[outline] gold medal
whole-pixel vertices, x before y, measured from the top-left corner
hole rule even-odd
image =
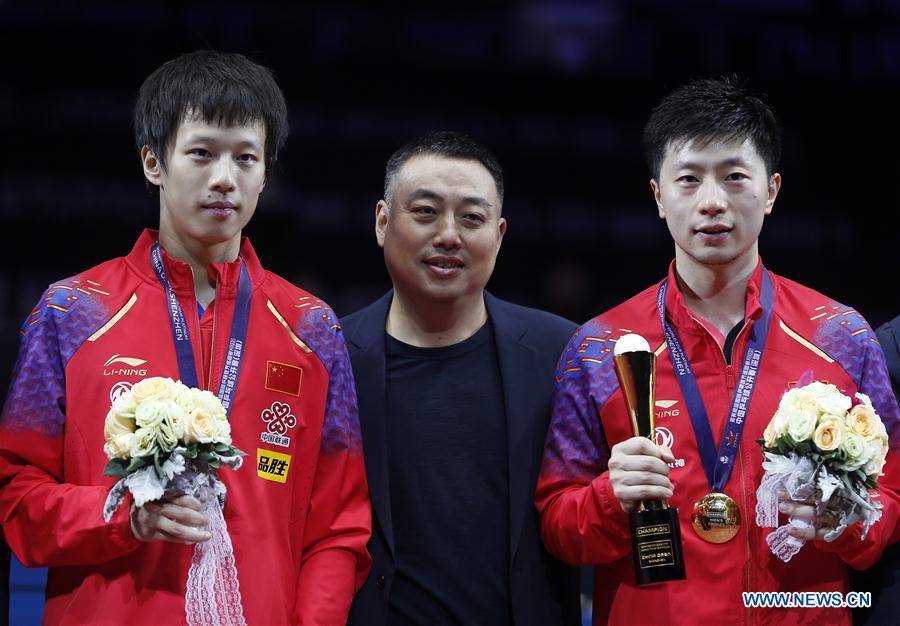
[[[711,492],[702,497],[694,506],[692,517],[692,526],[697,535],[707,542],[719,544],[731,540],[738,532],[740,525],[740,511],[736,502],[726,494],[719,492]]]

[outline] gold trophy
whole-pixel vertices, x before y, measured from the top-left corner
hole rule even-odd
[[[635,580],[638,585],[685,579],[685,573],[681,535],[677,509],[669,507],[665,500],[642,500],[629,514]],[[630,418],[634,435],[648,438],[655,442],[654,418],[655,396],[655,356],[644,338],[635,334],[625,334],[616,342],[614,354],[615,369]]]

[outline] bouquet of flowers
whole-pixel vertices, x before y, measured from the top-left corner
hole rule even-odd
[[[107,523],[130,491],[137,506],[166,497],[192,495],[203,501],[203,511],[209,520],[210,541],[195,544],[187,582],[186,611],[188,624],[244,624],[232,546],[222,512],[227,489],[216,473],[220,467],[240,468],[245,453],[232,445],[231,430],[226,411],[219,399],[209,391],[192,388],[168,378],[155,377],[142,380],[114,400],[105,420],[104,432],[105,440],[104,451],[110,459],[103,474],[121,478],[113,485],[104,505],[103,517]]]
[[[763,449],[765,474],[757,492],[756,520],[759,527],[776,527],[778,523],[778,493],[784,490],[793,501],[814,503],[817,515],[830,514],[838,525],[824,536],[826,541],[833,541],[850,525],[863,520],[863,537],[880,518],[882,505],[870,498],[869,489],[877,488],[877,477],[881,475],[888,449],[888,436],[884,425],[866,395],[857,392],[852,398],[844,394],[834,385],[811,380],[811,372],[802,377],[799,385],[785,392],[773,417],[765,429],[763,439],[758,440]],[[766,538],[772,553],[787,563],[799,550],[806,541],[788,535],[788,524],[778,528]],[[809,523],[791,518],[790,525],[809,528]]]

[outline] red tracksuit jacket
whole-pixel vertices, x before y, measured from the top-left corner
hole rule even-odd
[[[133,624],[183,623],[185,584],[193,547],[167,542],[139,542],[130,531],[128,499],[107,525],[102,518],[102,506],[114,479],[104,476],[103,426],[112,397],[139,380],[152,376],[179,377],[165,294],[153,270],[149,255],[158,235],[146,230],[128,256],[115,259],[51,286],[23,326],[20,351],[0,423],[0,517],[5,538],[24,565],[49,567],[45,623]],[[248,453],[243,468],[219,472],[228,489],[224,514],[233,544],[245,619],[251,624],[344,624],[353,595],[364,580],[371,562],[365,548],[370,535],[370,514],[352,372],[337,318],[324,303],[262,268],[247,239],[240,249],[253,286],[249,326],[239,378],[230,415],[234,445]],[[227,349],[241,261],[209,266],[217,285],[216,298],[199,320],[190,265],[164,256],[167,274],[186,316],[201,386],[216,391]],[[275,421],[289,422],[289,413],[296,423],[279,437],[270,428]]]
[[[900,510],[900,417],[877,338],[860,314],[808,288],[772,274],[775,290],[774,314],[733,471],[724,491],[740,505],[742,519],[739,534],[725,544],[710,544],[698,537],[691,527],[692,505],[710,490],[691,423],[666,347],[656,302],[658,284],[584,325],[570,342],[559,363],[549,432],[536,500],[541,515],[542,537],[551,552],[571,564],[595,564],[594,623],[633,624],[850,624],[849,608],[743,608],[742,591],[793,591],[847,592],[847,565],[862,569],[875,562],[892,535]],[[891,448],[879,487],[884,516],[860,542],[860,526],[848,528],[836,541],[811,541],[787,564],[772,556],[764,538],[773,530],[758,528],[755,522],[756,490],[763,476],[761,447],[757,443],[789,384],[811,368],[815,379],[831,382],[847,394],[860,391],[870,396],[890,434]],[[656,411],[657,441],[667,443],[677,458],[669,473],[675,489],[669,504],[678,507],[687,579],[640,587],[635,586],[628,521],[611,489],[607,464],[611,447],[633,435],[613,366],[613,346],[617,338],[630,331],[643,335],[657,354]],[[762,264],[749,282],[745,326],[734,346],[732,364],[728,365],[716,340],[691,314],[677,288],[672,264],[665,310],[678,333],[695,374],[718,450],[748,340],[748,327],[761,313],[759,298]]]

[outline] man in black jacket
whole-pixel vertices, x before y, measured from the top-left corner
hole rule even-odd
[[[376,204],[375,229],[394,288],[378,301],[342,320],[357,387],[366,467],[373,507],[372,572],[352,605],[349,625],[420,624],[579,624],[577,571],[554,560],[541,545],[533,496],[548,424],[550,395],[556,361],[575,325],[557,316],[505,302],[485,292],[507,226],[501,214],[503,183],[501,166],[489,152],[464,134],[441,132],[422,136],[398,150],[387,163],[384,198]]]

